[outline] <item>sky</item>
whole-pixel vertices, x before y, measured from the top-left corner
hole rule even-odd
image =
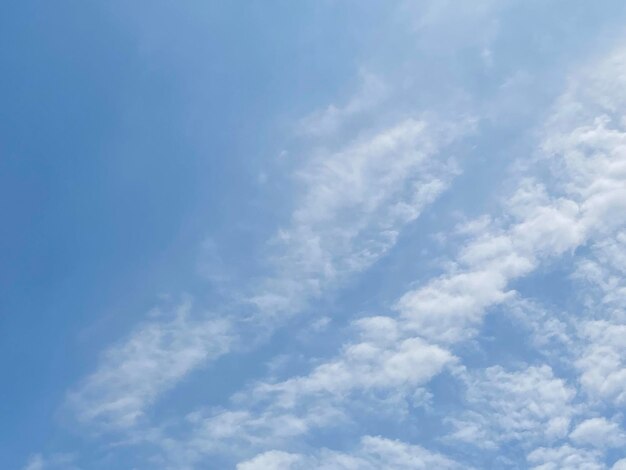
[[[0,468],[11,470],[298,470],[455,469],[626,470],[626,4],[621,1],[460,0],[142,1],[5,1],[0,19],[1,100],[0,141]]]

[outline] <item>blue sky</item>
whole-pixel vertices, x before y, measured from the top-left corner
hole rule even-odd
[[[3,375],[0,408],[0,468],[21,470],[100,469],[249,470],[477,468],[626,469],[626,122],[626,5],[618,1],[334,1],[49,2],[25,0],[6,3],[0,21],[2,121],[0,127],[0,250],[0,369]]]

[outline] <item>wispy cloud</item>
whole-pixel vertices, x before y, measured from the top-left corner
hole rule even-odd
[[[317,138],[333,136],[360,116],[368,116],[375,107],[382,104],[389,93],[389,86],[380,78],[366,71],[361,71],[357,90],[344,105],[331,104],[301,119],[297,126],[299,133],[312,138]]]
[[[402,398],[429,380],[447,366],[455,363],[455,359],[448,351],[415,338],[400,340],[393,320],[385,317],[362,319],[355,324],[361,341],[346,346],[338,357],[314,369],[310,374],[276,383],[259,383],[234,398],[241,406],[225,410],[205,409],[193,413],[186,418],[191,426],[190,434],[180,442],[177,458],[183,455],[189,461],[199,461],[202,455],[211,455],[219,452],[248,454],[251,449],[261,449],[277,445],[287,445],[292,441],[317,429],[336,427],[350,421],[350,412],[355,405],[369,406],[381,413],[384,406],[392,416],[399,412],[402,405],[394,397]]]
[[[191,411],[173,425],[151,423],[149,410],[160,397],[194,370],[226,354],[257,345],[296,315],[308,314],[319,298],[335,292],[394,250],[402,233],[451,186],[465,164],[452,154],[452,147],[480,128],[477,120],[461,110],[451,119],[449,113],[401,111],[376,120],[376,111],[384,106],[394,88],[381,77],[363,73],[359,89],[341,105],[331,105],[300,120],[296,128],[307,147],[292,176],[296,189],[285,197],[290,215],[267,243],[267,271],[255,279],[240,280],[236,303],[245,315],[196,314],[186,300],[171,313],[152,316],[103,353],[95,370],[68,393],[67,404],[79,423],[98,429],[128,431],[135,442],[156,446],[161,468],[192,469],[217,455],[237,464],[237,470],[272,469],[469,468],[469,464],[412,443],[367,434],[372,430],[359,427],[369,419],[402,424],[414,420],[417,407],[431,422],[438,419],[432,448],[452,450],[449,455],[488,458],[504,466],[531,466],[538,469],[609,468],[608,454],[626,445],[621,409],[626,402],[626,282],[626,117],[626,51],[622,49],[575,72],[527,146],[536,149],[511,163],[506,181],[493,184],[498,200],[481,215],[451,230],[454,246],[441,270],[412,282],[401,278],[397,287],[403,294],[374,314],[352,314],[337,348],[280,378],[272,374],[248,382],[225,403],[189,404]],[[519,332],[538,353],[503,365],[498,357],[490,357],[488,367],[465,356],[470,345],[480,349],[485,318],[500,305],[510,318],[525,325]],[[502,4],[487,0],[469,9],[431,3],[414,27],[417,32],[435,29],[441,22],[464,23],[466,13],[476,15],[470,22],[486,27],[471,46],[481,48],[487,69],[497,60],[489,47],[500,26],[492,15]],[[564,260],[574,267],[570,279],[577,287],[575,312],[555,310],[518,291],[517,282]],[[436,398],[432,381],[438,376],[459,386],[457,401],[443,412],[431,412]],[[345,432],[337,449],[315,446],[314,432]],[[333,323],[325,315],[310,322],[310,335],[325,335]],[[46,470],[49,461],[35,454],[24,470]],[[205,249],[208,261],[221,262],[218,247],[207,241]],[[438,34],[428,34],[418,47],[432,50]],[[218,271],[206,269],[205,276],[217,282],[223,279]],[[465,28],[450,40],[461,42],[469,34]],[[506,107],[489,107],[489,120]],[[613,469],[626,468],[625,460],[614,463]]]
[[[467,385],[466,403],[460,417],[449,419],[454,429],[449,438],[467,442],[483,447],[496,449],[506,442],[516,442],[521,448],[527,448],[538,442],[543,443],[554,442],[567,436],[570,426],[570,422],[575,413],[573,401],[576,391],[563,380],[555,376],[550,367],[544,365],[530,367],[517,371],[508,371],[499,366],[495,366],[468,374],[465,378]]]
[[[132,427],[163,391],[172,387],[193,369],[230,351],[245,328],[254,323],[260,331],[270,332],[289,316],[300,312],[310,300],[344,282],[351,275],[364,271],[392,248],[402,228],[416,219],[426,205],[432,203],[446,188],[459,169],[445,153],[446,146],[474,128],[471,121],[448,125],[432,124],[422,120],[407,119],[392,127],[357,139],[336,152],[317,154],[300,168],[296,175],[303,189],[296,197],[297,202],[288,228],[279,231],[272,243],[275,248],[273,257],[274,273],[267,276],[254,289],[255,293],[246,301],[255,306],[251,319],[241,321],[234,317],[218,319],[214,316],[190,318],[188,304],[181,305],[172,319],[155,318],[141,325],[124,341],[113,346],[104,353],[98,369],[69,394],[68,402],[81,422],[121,428]]]
[[[552,448],[542,447],[535,450],[528,455],[528,462],[533,470],[555,470],[559,469],[568,470],[580,469],[597,470],[602,470],[606,468],[601,459],[598,453],[592,450],[580,449],[566,444],[561,446]]]
[[[516,297],[511,282],[535,271],[539,266],[613,233],[626,221],[624,158],[620,131],[613,129],[597,100],[588,105],[570,90],[556,104],[553,118],[548,122],[533,168],[516,176],[516,186],[502,204],[500,213],[480,218],[480,230],[465,231],[467,238],[448,271],[406,293],[396,304],[397,315],[365,318],[354,323],[362,330],[355,341],[347,342],[338,355],[316,367],[308,374],[275,383],[258,383],[246,397],[262,406],[222,412],[204,418],[211,422],[234,413],[243,413],[243,428],[238,425],[229,428],[229,436],[246,436],[245,441],[259,444],[258,435],[269,445],[278,430],[291,429],[291,439],[318,426],[336,425],[358,398],[351,393],[358,390],[361,395],[384,390],[387,394],[406,396],[458,360],[448,349],[475,336],[489,308]],[[575,401],[578,392],[547,365],[537,365],[518,372],[497,367],[469,374],[469,404],[477,406],[453,422],[457,429],[452,435],[457,439],[498,448],[505,440],[554,442],[569,436],[572,418],[579,416]],[[566,447],[529,450],[529,462],[546,465],[550,462],[595,461],[596,453]],[[335,213],[335,199],[326,200],[324,186],[316,182],[312,208],[324,207],[317,219],[308,210],[306,219],[327,222],[326,215]],[[595,336],[593,344],[604,352],[610,351],[600,340],[610,343],[610,348],[619,348],[616,338],[604,331]],[[318,251],[311,250],[313,271],[335,273]],[[613,355],[597,354],[613,364],[617,374],[621,370],[614,362],[623,355],[620,348]],[[603,378],[612,377],[595,361],[588,369]],[[611,80],[620,71],[610,70],[606,79]],[[582,106],[587,119],[580,120],[578,110]],[[541,174],[547,165],[553,171],[546,176]],[[284,420],[295,426],[276,426]],[[250,427],[249,423],[264,423],[260,428]],[[610,394],[619,393],[620,387],[610,389]],[[277,441],[284,443],[286,436],[281,435]],[[369,214],[365,205],[359,212]]]
[[[309,299],[345,280],[347,276],[365,270],[393,247],[402,228],[417,218],[425,206],[433,202],[449,185],[452,179],[458,172],[458,165],[445,153],[447,145],[472,131],[472,120],[443,125],[420,119],[406,119],[391,127],[358,138],[337,152],[320,152],[297,171],[296,176],[303,190],[295,196],[297,201],[289,227],[279,230],[273,242],[276,248],[273,260],[277,272],[263,281],[250,301],[257,306],[261,315],[272,317],[300,310]]]
[[[294,171],[295,191],[284,198],[293,207],[290,218],[268,243],[270,269],[256,280],[239,280],[239,300],[245,299],[241,309],[247,313],[220,320],[208,317],[177,314],[174,320],[153,319],[138,325],[128,337],[105,351],[95,371],[68,394],[68,403],[80,422],[122,429],[134,426],[164,391],[168,390],[195,368],[231,351],[238,344],[250,344],[250,340],[241,341],[241,335],[253,328],[259,338],[268,336],[289,317],[303,311],[322,294],[335,291],[353,276],[366,271],[393,248],[402,230],[417,219],[422,211],[448,189],[461,167],[449,147],[476,130],[476,121],[467,113],[456,108],[453,117],[436,109],[425,112],[405,107],[385,114],[385,107],[397,103],[399,94],[405,93],[406,72],[376,73],[363,67],[359,73],[357,88],[340,104],[331,104],[301,119],[296,127],[298,136],[304,140],[301,162]],[[411,361],[411,355],[428,347],[415,340],[404,343],[389,361]],[[214,282],[224,280],[223,273],[208,268],[206,260],[200,263],[204,275]],[[213,265],[220,261],[216,248],[209,241],[203,249]]]
[[[167,320],[155,319],[147,322],[139,327],[121,344],[113,346],[103,353],[98,369],[68,394],[68,406],[75,412],[79,422],[96,424],[108,428],[129,427],[135,425],[159,394],[171,387],[194,368],[226,351],[233,342],[231,326],[226,319],[192,319],[191,314],[191,303],[186,301],[177,307]]]
[[[30,457],[29,460],[23,470],[43,470],[45,467],[44,459],[43,458],[40,454],[37,454]]]
[[[76,460],[75,455],[71,454],[54,453],[54,454],[45,457],[40,454],[35,454],[31,456],[22,470],[79,470],[79,468],[76,464]]]
[[[289,453],[278,451],[268,451],[237,465],[237,470],[302,470],[315,468],[328,470],[335,469],[354,469],[373,470],[383,468],[392,470],[413,469],[417,470],[434,468],[451,470],[455,469],[468,468],[443,455],[429,451],[418,445],[412,445],[399,441],[387,439],[376,436],[366,436],[361,439],[360,446],[351,453],[344,453],[328,450],[322,450],[313,455],[306,455]]]

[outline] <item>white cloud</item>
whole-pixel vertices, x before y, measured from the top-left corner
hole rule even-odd
[[[596,399],[609,401],[619,405],[626,404],[626,341],[626,325],[610,323],[602,320],[586,322],[581,328],[581,337],[586,343],[583,348],[581,355],[574,365],[581,371],[580,382],[586,392]]]
[[[500,27],[497,13],[513,3],[506,1],[484,0],[474,1],[472,5],[446,0],[419,2],[404,1],[400,10],[402,21],[410,22],[415,33],[415,38],[418,47],[422,53],[435,54],[440,57],[445,54],[455,55],[462,48],[476,47],[482,50],[481,56],[490,56],[484,65],[489,66],[493,65],[491,46],[498,34]]]
[[[179,443],[179,449],[183,449],[182,454],[192,461],[197,461],[202,455],[233,452],[238,453],[265,448],[286,443],[293,439],[309,432],[313,429],[331,425],[344,419],[341,413],[324,404],[313,404],[304,411],[299,413],[271,408],[260,412],[255,412],[251,410],[201,410],[193,412],[186,418],[191,427],[190,437],[183,442]]]
[[[298,130],[304,135],[317,138],[330,136],[336,133],[349,123],[360,115],[366,114],[382,102],[388,93],[388,85],[378,77],[365,71],[361,71],[359,78],[359,86],[355,94],[342,106],[338,106],[334,104],[330,104],[325,109],[317,111],[303,118],[298,124]]]
[[[42,456],[39,454],[35,454],[29,458],[28,462],[24,468],[23,470],[44,470],[45,466],[44,460]]]
[[[572,358],[571,354],[575,333],[575,329],[569,313],[554,309],[549,309],[535,301],[518,296],[506,305],[507,313],[520,322],[529,330],[530,340],[536,351],[551,359],[569,364]]]
[[[583,240],[578,217],[578,206],[572,201],[548,198],[541,186],[523,180],[520,186],[509,201],[510,208],[521,220],[503,229],[496,226],[470,240],[461,252],[451,272],[429,282],[425,285],[407,293],[397,302],[397,307],[410,330],[430,340],[445,343],[454,343],[472,336],[488,308],[511,298],[514,293],[508,290],[509,282],[534,271],[542,257],[558,255],[579,245]]]
[[[531,452],[526,458],[534,470],[602,470],[606,467],[600,461],[599,456],[596,452],[572,447],[569,445],[564,445],[559,447],[549,448],[544,447],[538,448]]]
[[[567,436],[571,419],[575,411],[572,402],[576,392],[563,381],[555,376],[549,366],[535,366],[519,371],[507,371],[501,367],[496,366],[468,374],[465,378],[468,387],[465,407],[460,417],[449,419],[454,429],[450,439],[464,441],[481,447],[498,448],[502,442],[513,442],[523,447],[531,446],[533,442],[550,442]]]
[[[311,403],[336,412],[350,401],[352,392],[393,391],[400,395],[414,391],[456,359],[441,344],[454,344],[474,336],[488,308],[514,297],[509,283],[532,272],[543,262],[569,252],[619,226],[626,219],[620,134],[609,128],[605,119],[573,122],[564,110],[575,97],[568,92],[558,105],[556,115],[549,124],[538,165],[548,161],[555,173],[543,183],[522,174],[500,217],[480,218],[481,233],[473,230],[449,272],[406,293],[396,304],[401,318],[379,317],[362,320],[362,339],[347,344],[338,356],[316,367],[311,373],[278,383],[261,383],[253,388],[255,399],[271,403],[267,411],[252,413],[246,422],[262,419],[269,423],[277,419],[295,419],[294,435],[309,431]],[[405,206],[397,191],[425,157],[414,148],[432,149],[425,123],[409,120],[363,144],[356,144],[329,160],[323,158],[303,173],[307,196],[294,214],[294,227],[282,233],[286,254],[279,260],[294,280],[283,284],[285,306],[306,289],[313,292],[330,279],[339,280],[339,273],[360,269],[388,248],[371,251],[364,258],[359,248],[361,233],[368,233],[368,244],[395,223],[413,219],[416,214],[389,217],[390,207]],[[456,420],[456,439],[471,441],[479,438],[496,447],[504,440],[553,440],[567,436],[574,411],[572,403],[575,392],[545,366],[528,368],[525,372],[510,372],[493,367],[471,383],[469,402],[483,405]],[[607,358],[604,348],[589,369],[589,373],[615,368],[609,384],[595,385],[608,393],[621,395],[621,368],[614,367],[620,356],[619,350]],[[400,155],[394,167],[388,168],[389,154]],[[614,360],[599,370],[597,360]],[[365,183],[373,180],[372,173],[382,177],[372,186]],[[590,375],[586,388],[594,388]],[[268,289],[275,297],[278,289]]]
[[[449,352],[416,338],[397,341],[392,320],[380,317],[360,321],[364,341],[348,345],[337,358],[314,369],[310,374],[276,383],[258,383],[250,390],[236,397],[236,401],[244,405],[242,409],[198,412],[191,415],[190,420],[195,426],[190,443],[201,453],[210,453],[221,447],[256,447],[289,440],[321,427],[336,426],[346,421],[344,408],[355,403],[357,394],[362,399],[373,393],[391,396],[392,401],[396,395],[408,396],[414,393],[418,387],[455,360]],[[261,404],[261,411],[253,411],[257,403]]]
[[[147,406],[151,405],[160,393],[171,387],[198,365],[225,352],[233,340],[229,323],[225,320],[191,320],[190,315],[191,303],[185,302],[177,308],[172,319],[167,321],[154,320],[141,325],[121,344],[113,346],[103,353],[98,369],[68,394],[68,404],[81,422],[123,428],[133,426],[142,416]]]
[[[260,384],[255,393],[277,393],[276,402],[286,407],[292,407],[304,397],[323,395],[342,397],[356,389],[368,390],[401,388],[405,383],[415,387],[427,381],[453,359],[450,353],[416,337],[418,335],[432,341],[447,343],[455,343],[472,335],[488,307],[512,297],[506,286],[513,279],[527,274],[536,268],[542,258],[559,255],[582,244],[592,228],[579,208],[587,202],[549,196],[543,186],[523,177],[517,190],[507,202],[508,217],[514,220],[507,226],[501,227],[505,221],[491,224],[487,232],[475,235],[461,251],[454,271],[404,295],[397,305],[402,315],[400,321],[389,318],[368,319],[373,324],[380,323],[379,338],[348,344],[339,358],[318,366],[311,374],[276,384]],[[562,435],[567,432],[569,416],[570,415],[549,416],[547,434]],[[336,212],[333,205],[339,203],[333,198],[327,201],[316,194],[314,208],[328,206],[318,216],[326,223],[325,214]],[[313,256],[314,266],[331,264],[320,262],[323,257]],[[413,122],[410,127],[419,133],[421,126]],[[316,220],[309,213],[305,220]],[[594,183],[586,181],[577,188]],[[371,336],[374,329],[365,327]],[[312,254],[316,250],[305,250]]]
[[[373,392],[377,390],[391,390],[398,392],[407,388],[411,390],[426,382],[454,360],[453,356],[447,351],[437,346],[429,344],[418,338],[412,338],[397,340],[391,334],[381,339],[377,338],[347,345],[340,356],[315,368],[309,375],[290,379],[276,384],[261,384],[255,388],[255,395],[270,393],[276,397],[272,400],[284,407],[292,407],[300,400],[310,397],[326,397],[329,401],[336,397],[345,397],[354,391]],[[376,323],[384,323],[382,318]]]
[[[233,444],[254,449],[287,442],[315,428],[340,422],[354,395],[378,392],[411,396],[437,374],[458,360],[447,348],[474,336],[488,308],[515,297],[510,285],[545,262],[615,233],[626,221],[626,121],[620,114],[626,103],[626,61],[619,54],[574,81],[555,108],[554,116],[545,127],[540,157],[531,163],[553,167],[549,179],[520,177],[500,216],[484,216],[460,231],[469,238],[447,272],[407,292],[397,303],[398,317],[370,317],[354,323],[361,329],[360,337],[310,372],[278,383],[257,383],[232,410],[209,410],[191,414],[192,438],[183,445],[192,459]],[[275,272],[265,277],[249,300],[258,308],[260,324],[302,310],[310,299],[336,287],[350,275],[367,269],[393,247],[401,230],[446,189],[457,169],[442,155],[449,143],[473,129],[470,121],[447,126],[420,119],[405,119],[386,129],[364,135],[335,151],[320,151],[297,172],[301,187],[289,225],[275,236]],[[168,389],[197,366],[225,352],[233,340],[229,324],[216,320],[190,320],[183,308],[172,321],[145,323],[125,342],[105,352],[99,368],[68,397],[82,421],[126,427],[134,425],[162,391]],[[496,366],[468,376],[468,410],[453,420],[454,439],[497,447],[507,441],[550,444],[567,436],[574,411],[572,403],[575,392],[546,365],[513,372]],[[271,450],[239,465],[243,468],[313,465],[305,468],[411,468],[454,467],[450,461],[417,447],[380,438],[365,438],[357,453],[348,454],[326,451],[310,456]],[[620,405],[626,403],[625,327],[614,314],[610,320],[585,321],[580,328],[584,346],[575,365],[581,372],[580,382],[590,396]],[[597,451],[564,446],[532,450],[527,460],[538,468],[600,468]],[[367,107],[356,98],[343,108],[332,107],[308,121],[311,134],[332,133],[341,126],[341,121]],[[575,443],[594,445],[593,418],[579,424],[570,436]],[[619,300],[615,278],[596,277],[605,291],[605,302]],[[568,341],[561,324],[553,325],[555,334]],[[599,273],[595,265],[584,265],[589,276]],[[610,258],[622,259],[621,251],[614,248]]]
[[[238,465],[237,470],[275,469],[288,470],[375,470],[383,468],[391,470],[450,469],[460,469],[469,467],[460,465],[447,457],[437,453],[429,451],[420,446],[374,436],[366,436],[361,439],[360,446],[351,453],[340,452],[323,449],[312,455],[292,454],[276,451],[266,452]]]
[[[578,324],[577,358],[574,363],[580,373],[580,384],[592,400],[619,406],[626,403],[626,347],[623,340],[626,335],[626,262],[623,254],[626,247],[626,234],[622,231],[607,235],[592,245],[590,254],[578,263],[574,278],[578,283],[579,292],[584,303],[586,320]]]
[[[297,202],[289,226],[279,231],[273,243],[275,248],[274,263],[277,272],[263,281],[250,301],[257,306],[264,318],[297,311],[303,307],[309,299],[344,281],[348,275],[365,270],[393,247],[401,229],[417,218],[425,206],[433,202],[448,186],[457,169],[449,159],[440,155],[451,142],[471,131],[473,125],[471,121],[447,125],[435,124],[424,120],[406,119],[389,128],[363,136],[336,152],[321,151],[302,167],[296,175],[303,190],[295,198]]]
[[[618,115],[620,109],[605,93],[625,79],[626,61],[612,58],[580,76],[559,101],[554,115],[546,127],[540,159],[533,162],[536,167],[547,161],[552,170],[549,184],[539,185],[531,180],[523,180],[508,204],[508,212],[513,221],[509,226],[493,226],[482,236],[476,235],[463,249],[452,272],[408,294],[399,302],[399,309],[416,332],[439,342],[455,342],[473,333],[472,328],[482,317],[486,308],[507,298],[506,286],[511,280],[529,273],[547,258],[567,252],[591,241],[592,246],[607,246],[619,264],[621,250],[615,248],[615,242],[609,242],[626,222],[626,133],[623,129],[625,120]],[[538,368],[549,388],[539,385],[525,386],[512,380],[510,374],[497,367],[494,380],[471,382],[468,400],[482,404],[466,411],[464,419],[455,422],[457,438],[473,442],[482,442],[497,447],[499,441],[516,438],[526,445],[530,442],[548,443],[566,435],[575,409],[572,404],[575,392],[542,368]],[[563,322],[551,323],[550,331],[536,332],[536,340],[545,343],[556,339],[574,351],[582,347],[582,352],[575,364],[581,371],[580,381],[587,393],[597,400],[619,404],[626,402],[626,367],[622,360],[625,350],[623,345],[624,327],[616,318],[624,318],[613,308],[607,320],[583,321],[573,329]],[[582,468],[604,468],[598,452],[578,449],[565,445],[557,448],[541,448],[529,453],[529,461],[541,469]],[[618,426],[602,418],[588,418],[571,433],[571,439],[578,444],[610,447],[624,439]],[[616,265],[605,256],[605,262],[593,264],[586,262],[579,278],[596,279],[606,289],[601,303],[615,302],[606,286],[615,287],[621,274],[607,280],[603,265]],[[548,324],[546,318],[533,318],[535,330]],[[555,392],[556,401],[544,396],[543,392]],[[615,98],[626,103],[626,95],[618,94]],[[605,315],[596,309],[591,315]],[[585,404],[588,410],[594,402]]]
[[[75,463],[76,459],[74,454],[60,453],[54,453],[45,457],[40,454],[34,454],[30,456],[27,463],[23,468],[23,470],[79,470]]]
[[[611,470],[626,470],[626,458],[622,459],[621,459],[614,463],[612,467],[611,466]]]
[[[318,429],[340,426],[350,419],[347,409],[360,402],[367,406],[372,401],[377,413],[383,413],[383,406],[388,406],[391,413],[399,413],[398,399],[410,399],[420,387],[445,367],[454,363],[455,359],[448,351],[417,338],[398,339],[394,320],[386,317],[373,317],[356,321],[361,341],[347,345],[336,358],[317,367],[310,374],[275,383],[261,382],[234,397],[234,403],[240,406],[225,410],[200,410],[189,415],[188,421],[191,426],[190,436],[179,443],[178,455],[184,455],[187,461],[197,461],[204,455],[225,452],[243,453],[289,443]]]
[[[278,451],[268,451],[258,455],[248,461],[239,463],[236,468],[238,470],[286,470],[291,469],[302,464],[303,458],[301,455]]]
[[[271,396],[272,411],[280,407],[292,411],[316,398],[332,404],[350,397],[352,391],[394,390],[402,394],[405,384],[414,390],[454,360],[452,355],[437,344],[455,344],[474,335],[488,308],[512,298],[514,294],[509,288],[511,281],[529,274],[543,262],[574,250],[589,241],[600,238],[626,220],[623,140],[620,132],[608,127],[609,121],[592,113],[587,120],[572,119],[570,112],[579,108],[577,95],[569,90],[560,101],[546,131],[538,166],[547,162],[554,171],[545,183],[523,175],[518,178],[517,187],[506,201],[501,217],[480,218],[481,232],[473,230],[449,272],[405,294],[396,305],[401,318],[379,317],[362,320],[363,340],[347,344],[339,356],[317,367],[309,374],[273,384],[259,384],[254,388],[256,396]],[[423,134],[425,123],[407,121],[401,125],[376,137],[366,145],[352,147],[331,164],[324,160],[307,173],[305,180],[312,189],[294,218],[296,228],[286,232],[285,241],[296,247],[286,251],[297,260],[286,266],[304,266],[294,278],[301,279],[302,273],[316,273],[315,279],[331,279],[345,269],[334,259],[349,260],[348,265],[362,264],[352,254],[360,233],[355,227],[384,227],[388,219],[378,212],[383,206],[388,214],[389,201],[396,201],[397,182],[421,159],[414,156],[415,139]],[[555,440],[567,436],[574,411],[572,403],[575,393],[545,365],[520,372],[508,372],[501,368],[491,368],[471,381],[468,401],[476,407],[457,420],[455,438],[469,441],[478,437],[495,446],[505,440]],[[329,236],[331,249],[323,249],[327,228],[345,209],[353,209],[358,216],[348,232]],[[386,148],[396,152],[408,143],[399,164],[373,188],[364,184],[372,168],[377,175],[387,165]],[[621,375],[617,372],[608,388],[614,394]],[[605,375],[595,362],[589,370]],[[607,361],[606,348],[596,357]],[[310,233],[323,233],[324,237],[311,237]],[[343,252],[336,247],[350,247]]]
[[[575,429],[570,434],[570,439],[577,444],[582,445],[589,445],[600,448],[609,447],[623,447],[626,443],[626,435],[617,423],[609,421],[605,418],[601,417],[587,419],[577,425]]]
[[[626,231],[620,231],[599,240],[591,246],[591,254],[578,262],[576,271],[572,277],[579,282],[586,296],[583,300],[590,310],[601,311],[604,319],[609,319],[622,322],[626,321],[626,269]]]
[[[392,247],[403,227],[417,218],[424,207],[432,203],[447,187],[458,170],[443,152],[450,143],[473,129],[471,120],[452,124],[439,124],[408,118],[387,129],[366,133],[336,151],[318,151],[296,171],[299,184],[289,227],[279,231],[273,242],[273,273],[268,273],[247,299],[256,307],[251,322],[265,332],[271,332],[288,315],[296,313],[306,306],[307,301],[330,289],[335,288],[350,275],[365,270]],[[156,319],[139,326],[128,339],[109,348],[104,354],[97,370],[68,395],[68,402],[80,421],[123,428],[133,426],[164,391],[172,387],[193,369],[227,352],[241,332],[234,323],[217,319],[190,320],[184,306],[173,321]],[[204,248],[216,260],[215,246],[208,242]],[[211,271],[210,278],[222,282],[223,278]]]
[[[546,128],[542,146],[541,158],[533,162],[535,168],[547,163],[552,170],[549,182],[542,184],[532,179],[522,177],[516,190],[507,203],[505,217],[482,234],[471,239],[462,251],[452,272],[406,294],[398,303],[398,309],[414,331],[427,338],[440,342],[457,342],[473,334],[487,308],[509,298],[507,287],[512,280],[528,274],[546,259],[572,251],[591,240],[604,236],[626,224],[626,131],[622,130],[626,120],[616,115],[620,108],[613,105],[613,97],[603,95],[625,80],[626,62],[620,54],[620,61],[610,60],[595,68],[591,79],[586,71],[560,99]],[[597,69],[602,71],[602,80],[596,79]],[[624,99],[623,94],[618,94],[617,99]]]

